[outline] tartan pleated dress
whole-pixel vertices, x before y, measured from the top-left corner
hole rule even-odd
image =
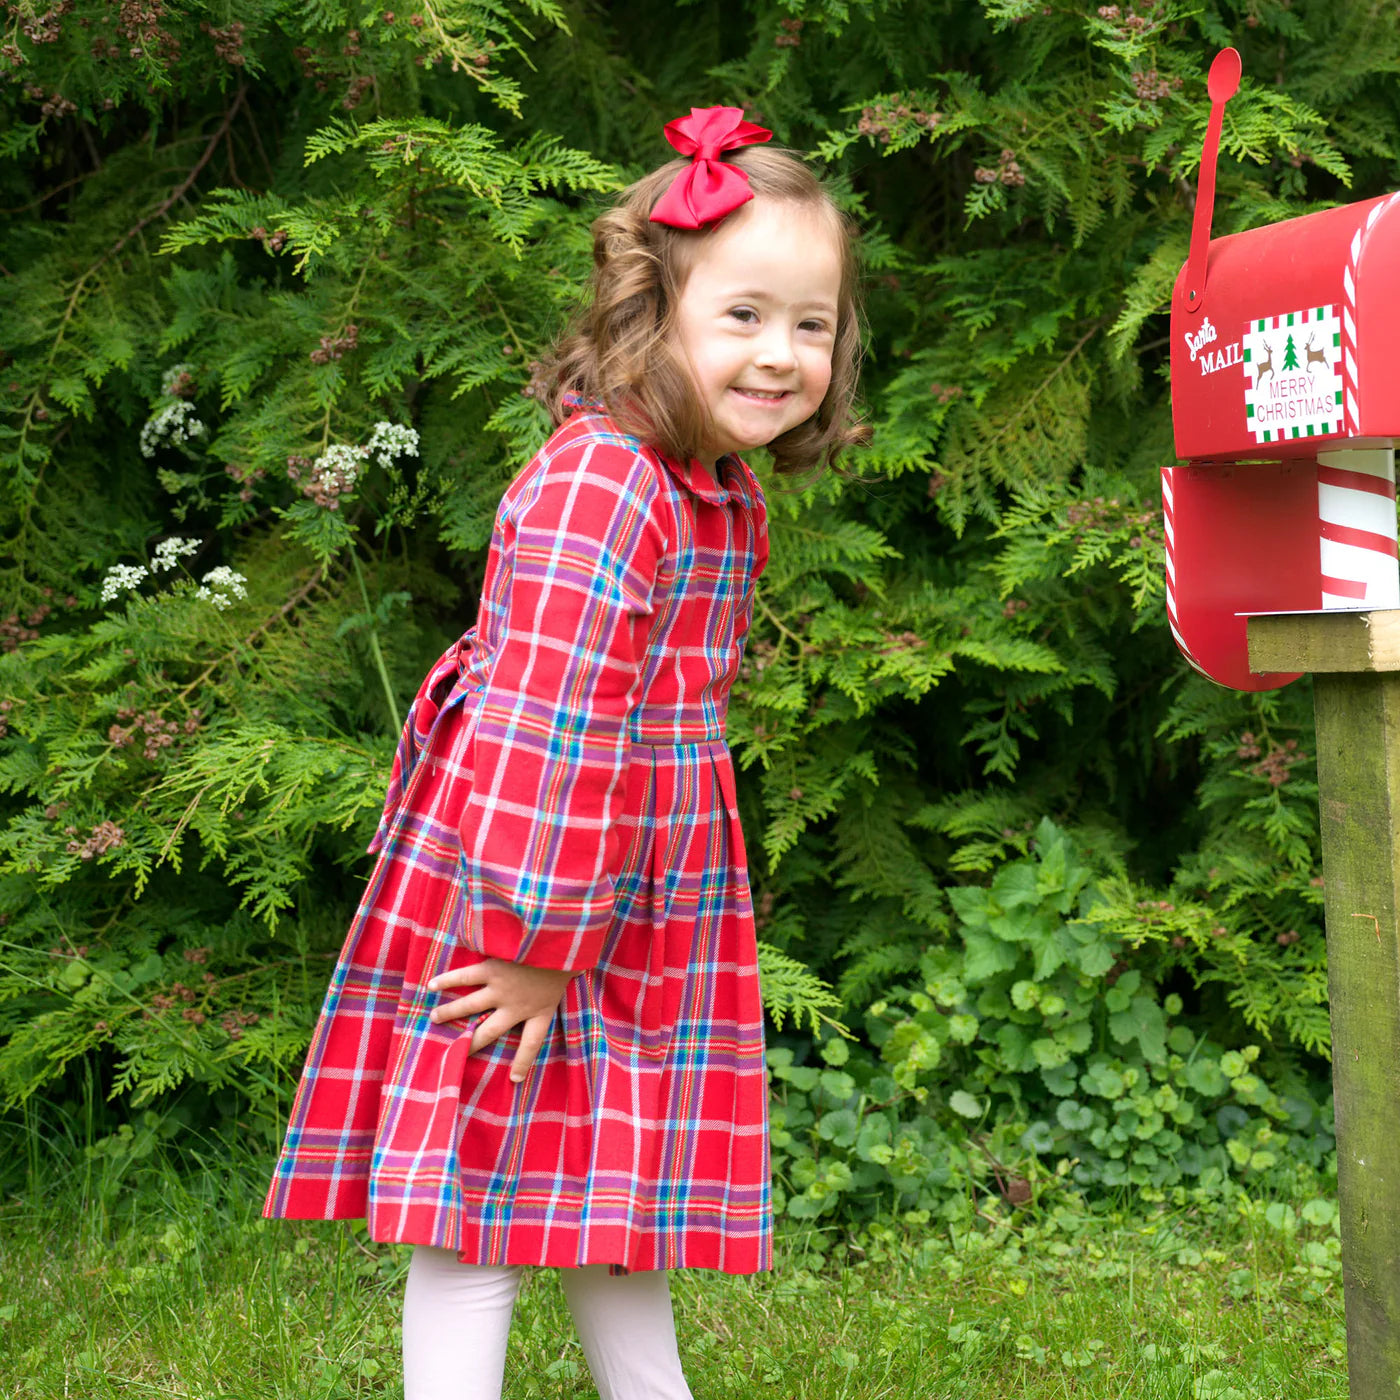
[[[772,1232],[765,1057],[751,896],[724,722],[768,548],[763,491],[738,456],[721,457],[713,479],[699,463],[666,459],[592,408],[576,410],[508,487],[496,515],[477,622],[429,672],[412,706],[393,766],[371,876],[341,953],[309,1049],[264,1216],[325,1219],[365,1216],[372,1239],[452,1247],[464,1264],[609,1265],[616,1271],[699,1266],[741,1274],[770,1268]],[[426,990],[428,979],[486,956],[581,972],[570,981],[542,1052],[521,1085],[508,1080],[520,1030],[469,1056],[475,1018],[432,1024],[430,1011],[472,989]]]

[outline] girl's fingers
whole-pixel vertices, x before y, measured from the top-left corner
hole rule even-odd
[[[438,1023],[480,1014],[490,1010],[494,1004],[494,999],[489,989],[483,989],[469,995],[441,1004],[430,1013],[430,1018],[433,1022]]]
[[[546,1040],[553,1016],[551,1012],[529,1018],[523,1024],[519,1046],[513,1060],[510,1073],[511,1082],[519,1083],[524,1079],[533,1065]]]
[[[470,965],[449,970],[430,979],[426,985],[431,990],[440,990],[454,986],[483,984],[488,981],[492,972],[491,964],[495,960],[487,959]]]
[[[472,1035],[469,1054],[473,1054],[491,1044],[510,1031],[516,1023],[508,1013],[498,1009],[494,1011],[477,1025]]]

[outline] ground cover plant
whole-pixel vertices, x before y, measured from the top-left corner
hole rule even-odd
[[[1247,77],[1225,120],[1218,233],[1393,188],[1399,22],[1393,9],[1299,0],[694,4],[258,4],[233,19],[193,5],[15,1],[0,48],[0,878],[0,1099],[17,1142],[36,1103],[93,1123],[93,1137],[240,1126],[254,1152],[275,1141],[334,955],[356,900],[398,723],[424,668],[471,620],[499,492],[546,431],[532,368],[579,290],[598,202],[661,157],[660,125],[692,103],[732,102],[817,160],[862,228],[869,319],[864,401],[873,439],[840,473],[794,483],[755,462],[769,492],[772,555],[728,722],[752,864],[773,1045],[776,1161],[785,1221],[969,1229],[993,1210],[1049,1209],[1057,1195],[1131,1192],[1144,1209],[1185,1210],[1194,1192],[1298,1195],[1298,1173],[1331,1170],[1324,956],[1308,689],[1242,697],[1190,674],[1164,627],[1157,467],[1172,460],[1165,377],[1167,296],[1188,239],[1208,58],[1225,41],[1241,47]]]
[[[1336,1208],[1326,1194],[1288,1201],[1241,1195],[1227,1204],[1203,1190],[1183,1207],[1102,1201],[1096,1211],[1065,1201],[1019,1218],[997,1211],[981,1231],[882,1225],[863,1232],[794,1223],[781,1234],[775,1273],[736,1280],[698,1270],[672,1275],[679,1335],[691,1388],[709,1400],[771,1395],[788,1400],[946,1400],[966,1396],[1130,1397],[1134,1400],[1342,1400],[1346,1393]],[[68,1128],[64,1165],[7,1171],[0,1224],[0,1392],[12,1397],[172,1395],[211,1400],[341,1400],[402,1396],[398,1336],[407,1248],[370,1243],[360,1227],[262,1221],[256,1210],[269,1159],[200,1140],[175,1164],[154,1113],[129,1136],[85,1142]],[[526,1272],[506,1363],[509,1400],[582,1400],[595,1394],[556,1280],[545,1270]]]

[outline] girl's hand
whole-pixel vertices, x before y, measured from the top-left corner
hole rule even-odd
[[[426,985],[433,991],[464,985],[478,985],[480,990],[433,1009],[429,1018],[436,1023],[490,1012],[473,1031],[469,1054],[490,1045],[518,1024],[523,1025],[519,1046],[511,1065],[510,1081],[520,1083],[536,1060],[569,980],[577,974],[573,971],[541,968],[488,957],[477,964],[447,972],[431,979]]]

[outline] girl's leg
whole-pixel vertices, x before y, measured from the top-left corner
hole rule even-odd
[[[405,1400],[500,1400],[507,1339],[520,1279],[520,1268],[460,1264],[452,1250],[419,1245],[414,1248],[408,1272],[403,1315],[403,1359]]]
[[[668,1276],[664,1270],[634,1272],[624,1276],[611,1276],[607,1264],[559,1269],[564,1291],[589,1367],[602,1400],[693,1400],[678,1356]]]

